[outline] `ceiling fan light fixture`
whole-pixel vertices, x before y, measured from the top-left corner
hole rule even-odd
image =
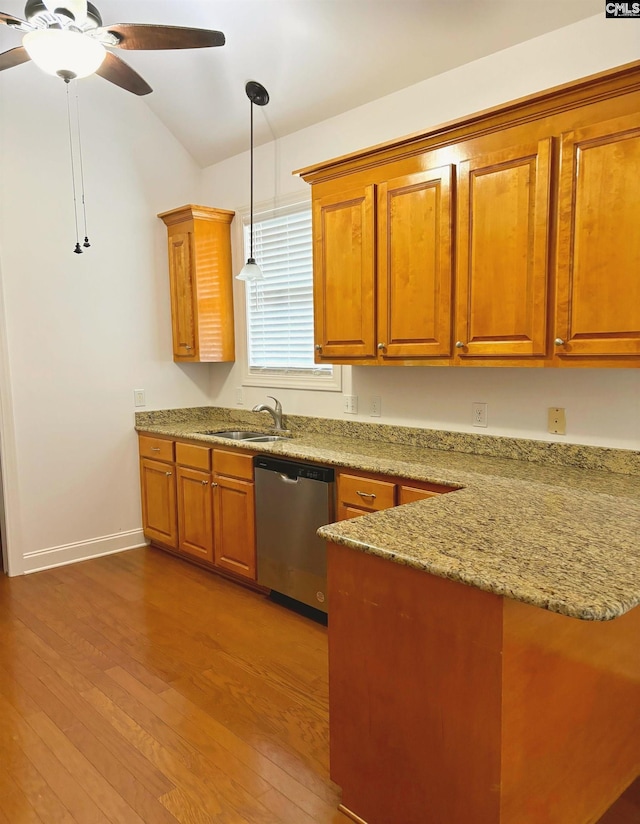
[[[101,65],[107,52],[101,43],[79,32],[56,29],[40,29],[26,34],[23,39],[23,45],[33,62],[46,73],[59,76],[65,79],[80,78],[93,74]]]

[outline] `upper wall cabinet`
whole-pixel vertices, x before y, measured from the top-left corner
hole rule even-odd
[[[316,360],[339,363],[480,366],[640,366],[640,186],[640,61],[402,139],[298,171],[312,186],[314,213],[314,283]]]
[[[235,212],[200,206],[188,205],[159,215],[168,228],[168,242],[172,321],[173,354],[175,362],[225,362],[235,360],[234,324],[231,259],[230,225]]]
[[[547,138],[531,145],[508,149],[464,161],[459,164],[458,181],[457,263],[455,332],[457,356],[462,359],[488,356],[524,358],[546,355],[546,318],[550,214],[551,139]]]
[[[562,137],[559,207],[556,325],[555,347],[559,356],[567,360],[589,356],[640,356],[640,115],[635,114],[565,133]]]
[[[446,166],[384,180],[377,186],[369,185],[314,200],[314,291],[316,348],[317,360],[368,360],[378,362],[451,354],[451,195],[452,167]]]

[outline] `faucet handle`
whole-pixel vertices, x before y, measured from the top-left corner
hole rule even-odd
[[[281,413],[282,411],[282,407],[281,403],[278,399],[273,396],[266,396],[269,398],[275,401],[275,409],[276,413]]]

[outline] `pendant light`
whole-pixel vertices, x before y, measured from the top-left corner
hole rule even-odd
[[[253,281],[264,280],[264,274],[256,262],[253,256],[253,204],[254,180],[253,135],[253,105],[265,106],[269,101],[269,96],[267,90],[259,83],[255,81],[249,81],[246,85],[245,90],[250,102],[250,133],[251,137],[250,148],[250,254],[248,259],[236,279],[244,281]]]

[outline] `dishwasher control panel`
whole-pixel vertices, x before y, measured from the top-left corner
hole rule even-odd
[[[256,456],[254,460],[254,467],[286,475],[291,478],[302,478],[327,483],[333,483],[335,478],[335,474],[333,469],[325,467],[306,464],[299,464],[293,461],[274,458],[267,456]]]

